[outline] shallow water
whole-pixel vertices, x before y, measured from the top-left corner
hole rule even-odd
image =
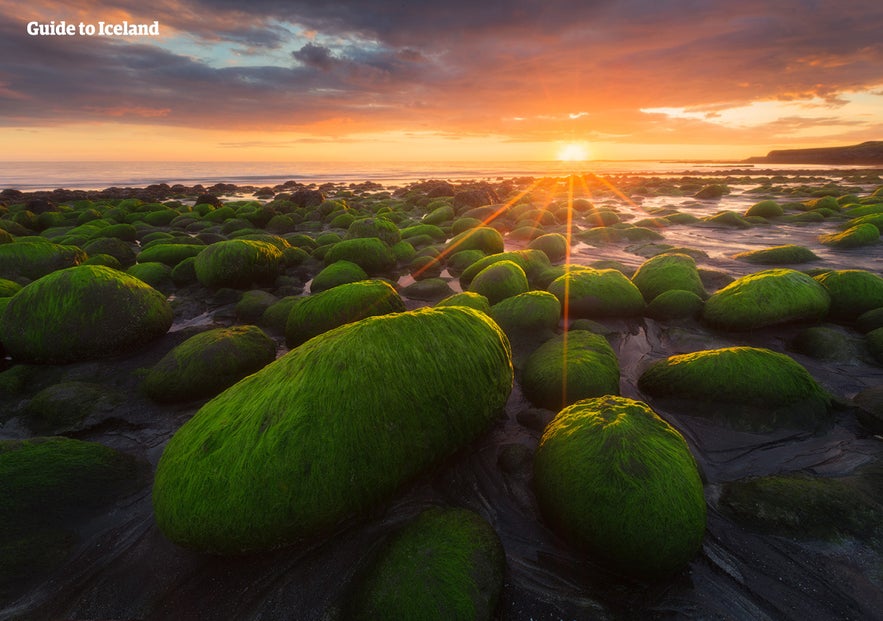
[[[836,410],[832,427],[815,432],[787,430],[765,433],[729,430],[687,410],[653,403],[654,409],[682,432],[695,455],[704,479],[709,515],[703,548],[686,569],[667,580],[646,584],[615,575],[564,542],[543,524],[531,488],[531,455],[552,412],[532,410],[516,386],[498,423],[475,443],[417,481],[364,519],[347,521],[330,537],[268,553],[226,559],[194,553],[167,542],[153,521],[148,487],[81,527],[82,543],[63,565],[0,609],[0,619],[275,619],[336,620],[354,578],[391,532],[427,506],[444,504],[467,507],[481,514],[496,528],[506,550],[508,567],[499,619],[874,619],[883,611],[883,561],[879,552],[849,537],[837,542],[801,541],[761,534],[737,524],[719,510],[717,501],[722,483],[747,477],[801,471],[821,476],[844,476],[883,457],[882,440],[861,429],[850,409]],[[201,404],[159,407],[138,394],[139,369],[148,367],[194,330],[232,321],[230,308],[205,299],[183,306],[171,332],[145,350],[118,359],[69,365],[44,371],[31,392],[56,381],[83,379],[112,387],[128,395],[125,403],[107,420],[99,421],[75,437],[98,441],[142,457],[155,467],[167,439]],[[733,345],[763,346],[792,355],[832,394],[847,400],[866,387],[883,385],[883,369],[863,354],[843,363],[822,362],[787,350],[800,325],[736,334],[713,333],[692,321],[672,324],[640,319],[603,321],[620,362],[622,395],[643,400],[636,378],[653,361],[672,354]],[[837,222],[807,225],[779,224],[741,229],[676,225],[662,229],[663,243],[706,251],[698,266],[738,276],[766,268],[731,259],[738,251],[788,243],[808,245],[822,260],[800,267],[882,269],[883,243],[851,251],[829,250],[817,243],[817,235],[835,230]],[[740,212],[764,197],[745,193],[748,183],[716,202],[673,196],[645,198],[635,205],[609,199],[625,220],[643,218],[651,208],[668,205],[700,217],[728,209]],[[634,269],[645,259],[635,252],[642,244],[620,243],[596,247],[578,243],[571,254],[574,264],[613,258]],[[0,428],[1,438],[22,437],[28,433],[15,417]],[[26,402],[28,395],[4,405],[14,411]],[[412,282],[406,275],[397,282],[401,287]],[[409,309],[426,304],[408,300]]]

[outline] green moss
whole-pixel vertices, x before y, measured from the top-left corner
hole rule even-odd
[[[453,237],[448,243],[446,252],[450,253],[468,250],[480,250],[486,254],[502,253],[504,249],[504,241],[500,232],[493,228],[485,226],[482,226],[469,229]]]
[[[156,471],[153,498],[157,524],[172,541],[198,549],[229,553],[274,547],[317,534],[385,499],[409,480],[471,442],[491,424],[507,400],[513,381],[509,345],[504,335],[486,315],[463,307],[446,307],[369,318],[332,331],[301,346],[213,399],[180,429],[168,443]]]
[[[877,328],[883,327],[883,307],[879,307],[865,312],[856,318],[856,327],[860,332],[865,333],[869,332]]]
[[[464,292],[454,294],[440,301],[435,305],[436,307],[453,306],[465,306],[482,312],[489,315],[491,310],[490,305],[486,297],[474,292]]]
[[[206,249],[206,246],[202,244],[156,244],[142,250],[137,256],[138,263],[153,262],[159,262],[167,265],[173,267],[179,263],[184,259],[196,256]]]
[[[86,252],[75,246],[68,246],[45,242],[16,241],[12,243],[0,244],[0,277],[15,280],[21,278],[35,280],[54,271],[78,265],[87,259]]]
[[[411,226],[401,229],[401,235],[403,239],[424,236],[428,236],[437,242],[444,242],[448,237],[447,233],[441,228],[435,225],[423,223]]]
[[[638,385],[641,391],[654,397],[687,400],[701,403],[703,407],[691,407],[689,414],[711,418],[739,428],[772,429],[779,427],[816,428],[819,424],[828,420],[829,395],[820,387],[806,369],[786,355],[766,349],[747,347],[731,347],[671,356],[653,364],[640,376]],[[744,408],[729,408],[727,404],[748,407]]]
[[[461,274],[460,279],[461,288],[465,290],[469,288],[472,281],[481,271],[494,263],[502,261],[512,261],[524,270],[529,282],[533,283],[538,276],[551,267],[551,263],[545,253],[534,249],[528,249],[494,254],[479,259],[470,264]]]
[[[420,255],[413,258],[408,265],[408,270],[412,278],[416,280],[421,280],[431,278],[438,278],[443,270],[443,265],[440,263],[438,258],[433,256]]]
[[[613,269],[603,269],[581,268],[558,277],[549,285],[548,290],[558,298],[570,318],[625,317],[636,316],[642,314],[645,306],[643,297],[639,289],[622,273]],[[569,300],[569,305],[564,300]]]
[[[850,479],[819,478],[799,473],[795,474],[769,476],[724,483],[720,498],[720,506],[736,520],[752,528],[769,533],[803,539],[821,539],[835,541],[847,536],[880,545],[883,534],[883,507]]]
[[[118,398],[99,385],[86,382],[72,381],[55,384],[42,390],[34,396],[24,409],[26,424],[35,434],[42,435],[66,434],[81,430],[84,420],[92,413],[98,411],[109,411],[120,402]]]
[[[303,299],[301,296],[291,295],[285,297],[269,306],[262,315],[259,322],[260,324],[276,333],[284,334],[285,328],[291,309]]]
[[[410,299],[430,302],[442,299],[453,294],[453,290],[445,279],[435,277],[431,278],[424,278],[408,285],[401,289],[401,294],[405,297]]]
[[[138,263],[130,267],[126,271],[127,274],[140,280],[158,290],[165,290],[172,284],[171,275],[173,269],[164,263],[154,262],[146,262],[144,263]]]
[[[112,237],[103,237],[90,242],[83,247],[84,251],[91,257],[97,254],[107,254],[116,258],[122,266],[127,267],[133,265],[136,261],[136,256],[131,244],[132,243]]]
[[[287,345],[293,348],[308,340],[333,328],[368,317],[405,311],[404,304],[396,290],[387,282],[378,280],[366,280],[353,283],[346,283],[325,291],[304,298],[292,308],[287,321],[285,332]]]
[[[509,297],[527,292],[529,288],[528,281],[523,269],[513,261],[504,260],[493,263],[478,273],[470,284],[470,290],[485,296],[492,306]]]
[[[723,211],[711,216],[702,219],[703,221],[709,224],[726,226],[736,228],[749,228],[752,226],[750,222],[745,219],[742,215],[732,211]]]
[[[840,249],[847,249],[865,246],[877,243],[879,239],[880,235],[878,228],[872,224],[866,223],[855,225],[840,233],[833,233],[818,236],[819,242],[824,245]]]
[[[356,282],[368,279],[368,274],[358,265],[350,261],[340,260],[328,265],[319,272],[313,279],[310,286],[310,292],[316,293],[330,289],[341,284]]]
[[[502,590],[505,553],[493,528],[479,515],[464,509],[428,509],[408,524],[386,545],[362,581],[351,602],[347,618],[355,620],[422,621],[491,621]]]
[[[552,263],[556,263],[565,259],[567,252],[568,245],[566,237],[559,233],[548,233],[535,238],[528,245],[529,248],[544,252]]]
[[[482,222],[480,219],[473,217],[463,217],[455,220],[451,225],[451,234],[456,236],[470,229],[482,226]]]
[[[390,270],[396,265],[396,258],[389,246],[379,239],[374,237],[344,240],[336,243],[328,249],[324,257],[326,265],[342,260],[346,260],[358,265],[370,275],[379,274]]]
[[[248,240],[229,240],[211,244],[196,256],[194,265],[197,278],[202,285],[212,288],[228,287],[244,289],[249,288],[254,284],[271,282],[278,274],[281,268],[282,252],[273,245],[267,242]]]
[[[878,363],[883,364],[883,328],[878,328],[868,332],[865,336],[866,342],[868,349],[874,358]]]
[[[620,397],[605,396],[578,402],[558,413],[545,430],[534,460],[534,482],[538,500],[545,516],[567,536],[589,552],[598,562],[630,575],[644,578],[663,576],[681,570],[698,552],[705,531],[706,509],[702,484],[695,461],[683,437],[643,403]]]
[[[819,260],[819,257],[809,249],[803,246],[789,244],[739,253],[733,256],[735,259],[749,263],[771,265],[782,265],[799,264]]]
[[[672,253],[674,254],[661,254],[647,260],[640,266],[631,279],[640,291],[647,302],[651,301],[661,293],[672,290],[678,290],[689,291],[702,298],[707,295],[698,272],[695,261],[692,257],[684,254]]]
[[[827,291],[831,300],[829,314],[831,318],[843,320],[853,320],[863,313],[876,308],[883,307],[883,278],[876,274],[869,271],[852,269],[854,270],[834,270],[823,273],[814,277]]]
[[[12,296],[20,290],[21,290],[22,286],[16,282],[4,278],[0,278],[0,298],[8,297]]]
[[[774,200],[763,200],[749,207],[744,214],[747,217],[751,217],[776,218],[784,215],[784,211],[780,205]]]
[[[544,341],[550,338],[558,326],[561,315],[561,304],[555,296],[545,291],[531,291],[507,298],[496,304],[490,310],[490,315],[494,320],[504,331],[510,339],[520,335],[527,335]]]
[[[392,222],[384,218],[362,218],[354,221],[349,227],[343,239],[374,238],[378,238],[390,247],[399,242],[402,237],[398,227]]]
[[[704,303],[702,299],[693,292],[676,289],[672,289],[664,292],[655,297],[646,307],[646,316],[659,320],[670,320],[696,318],[701,314]]]
[[[422,222],[429,225],[440,225],[453,220],[455,216],[455,212],[452,206],[447,204],[443,204],[435,208],[423,217]]]
[[[246,376],[259,370],[275,359],[276,349],[274,342],[256,326],[235,326],[228,328],[212,329],[189,338],[168,353],[150,369],[143,381],[142,388],[149,397],[160,402],[178,402],[214,396]]]
[[[702,199],[720,199],[723,195],[731,193],[729,187],[725,184],[708,184],[699,189],[694,195],[695,198]]]
[[[39,362],[62,363],[114,355],[144,344],[166,333],[172,323],[172,311],[164,296],[138,279],[103,266],[80,266],[55,272],[28,285],[12,297],[0,319],[0,340],[15,360]]]
[[[664,239],[663,235],[656,231],[645,227],[636,227],[632,225],[623,225],[620,227],[611,227],[595,228],[584,231],[577,234],[578,239],[583,242],[588,244],[597,246],[626,241],[651,241]]]
[[[617,357],[604,336],[585,331],[572,330],[547,341],[528,357],[524,367],[521,385],[525,395],[534,405],[555,410],[585,398],[619,393],[620,372]]]
[[[181,260],[172,270],[170,276],[172,281],[175,285],[182,286],[197,282],[197,278],[195,266],[195,256]]]
[[[749,330],[793,321],[821,319],[828,313],[830,298],[824,287],[807,275],[794,270],[783,268],[767,270],[747,275],[734,281],[711,296],[704,306],[703,320],[713,327],[725,330]]]
[[[858,351],[848,336],[842,332],[826,326],[813,326],[802,331],[791,341],[791,349],[802,354],[821,360],[828,360],[846,362],[853,360],[857,357]]]
[[[244,292],[235,307],[236,318],[240,321],[246,323],[255,323],[271,305],[279,300],[276,296],[266,291],[259,289]]]

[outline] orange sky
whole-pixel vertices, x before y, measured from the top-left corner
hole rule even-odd
[[[156,3],[34,0],[26,5],[0,0],[0,141],[3,160],[209,160],[348,161],[553,160],[574,143],[594,159],[739,159],[777,148],[838,145],[883,138],[883,9],[878,1],[787,0],[775,3],[763,2],[608,0],[406,3],[390,0],[331,2],[260,0],[244,5],[224,0],[162,0]],[[109,22],[160,23],[159,37],[29,36],[28,21]]]

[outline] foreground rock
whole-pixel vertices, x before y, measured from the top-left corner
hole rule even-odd
[[[202,550],[225,553],[271,548],[317,534],[385,499],[404,483],[475,439],[502,410],[513,384],[510,348],[505,336],[486,315],[464,307],[445,307],[371,318],[337,329],[305,344],[211,400],[170,439],[157,468],[153,496],[157,524],[173,542]],[[435,344],[429,353],[423,345],[429,341]]]
[[[620,397],[605,396],[580,401],[558,413],[546,429],[536,453],[534,468],[536,493],[543,512],[551,522],[576,543],[587,550],[598,563],[637,577],[657,577],[675,572],[688,563],[698,550],[705,531],[706,509],[702,484],[695,461],[683,437],[643,403]]]
[[[52,273],[26,286],[11,298],[0,318],[0,340],[14,360],[44,363],[64,363],[104,357],[120,353],[149,342],[166,333],[172,322],[172,309],[162,294],[136,278],[103,266],[77,266]]]

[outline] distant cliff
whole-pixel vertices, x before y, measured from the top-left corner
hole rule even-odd
[[[804,164],[859,165],[883,165],[883,141],[869,141],[857,145],[838,147],[777,150],[770,151],[766,157],[750,157],[746,162],[753,163]]]

